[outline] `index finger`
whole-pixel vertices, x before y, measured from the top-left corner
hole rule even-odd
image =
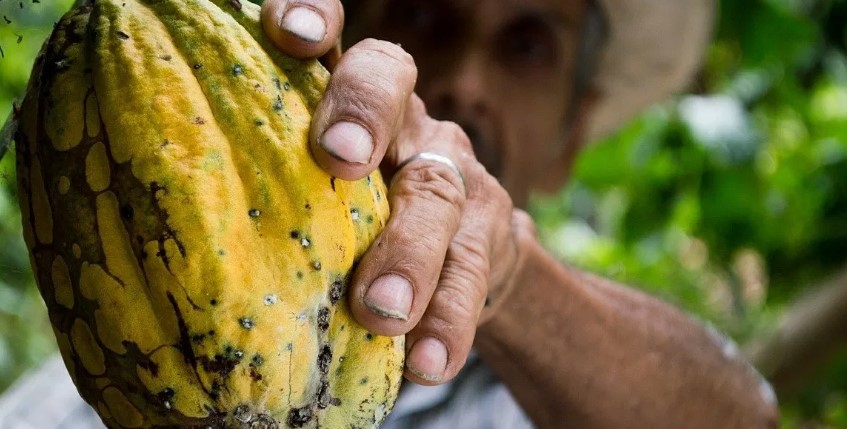
[[[277,47],[286,54],[299,58],[313,58],[322,56],[336,47],[343,27],[344,17],[343,8],[339,0],[267,0],[262,4],[261,15],[261,21],[266,34]]]

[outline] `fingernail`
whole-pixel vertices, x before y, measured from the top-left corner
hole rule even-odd
[[[328,152],[332,155],[344,161],[359,164],[367,164],[370,160],[373,150],[374,145],[372,136],[365,128],[358,124],[351,122],[342,121],[334,124],[324,132],[319,144]]]
[[[304,41],[316,43],[321,42],[324,38],[326,34],[326,24],[322,17],[313,10],[305,7],[295,7],[288,10],[283,17],[280,23],[281,27]]]
[[[421,339],[416,342],[410,352],[406,362],[407,369],[422,379],[433,382],[437,382],[442,380],[446,369],[448,357],[446,346],[440,341],[431,337],[427,337]]]
[[[413,298],[413,293],[411,285],[408,280],[398,275],[388,274],[380,277],[373,282],[367,292],[364,299],[365,305],[375,313],[384,317],[404,320],[408,320]]]

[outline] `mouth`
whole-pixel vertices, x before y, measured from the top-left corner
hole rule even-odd
[[[480,127],[472,123],[466,122],[456,122],[464,131],[470,140],[476,157],[481,164],[485,167],[489,174],[499,179],[501,178],[502,170],[502,154],[498,146],[490,136],[483,132]]]

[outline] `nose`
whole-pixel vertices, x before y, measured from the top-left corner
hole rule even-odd
[[[502,155],[499,140],[498,126],[495,122],[493,101],[496,97],[491,94],[485,77],[492,73],[487,69],[484,59],[480,54],[466,53],[450,62],[448,66],[436,71],[425,80],[421,93],[430,115],[437,119],[454,121],[461,126],[471,141],[476,157],[492,175],[499,178],[502,173]]]
[[[458,56],[445,67],[437,71],[431,76],[422,94],[430,114],[437,119],[452,120],[459,122],[477,121],[484,118],[489,114],[488,95],[485,90],[485,66],[483,56],[478,53],[465,53],[464,55]]]

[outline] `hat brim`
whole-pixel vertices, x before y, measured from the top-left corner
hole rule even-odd
[[[712,0],[597,0],[606,15],[608,34],[595,76],[592,80],[595,89],[599,91],[600,98],[596,105],[588,127],[588,138],[592,140],[609,134],[649,106],[685,88],[702,63],[705,49],[711,37],[716,5]]]

